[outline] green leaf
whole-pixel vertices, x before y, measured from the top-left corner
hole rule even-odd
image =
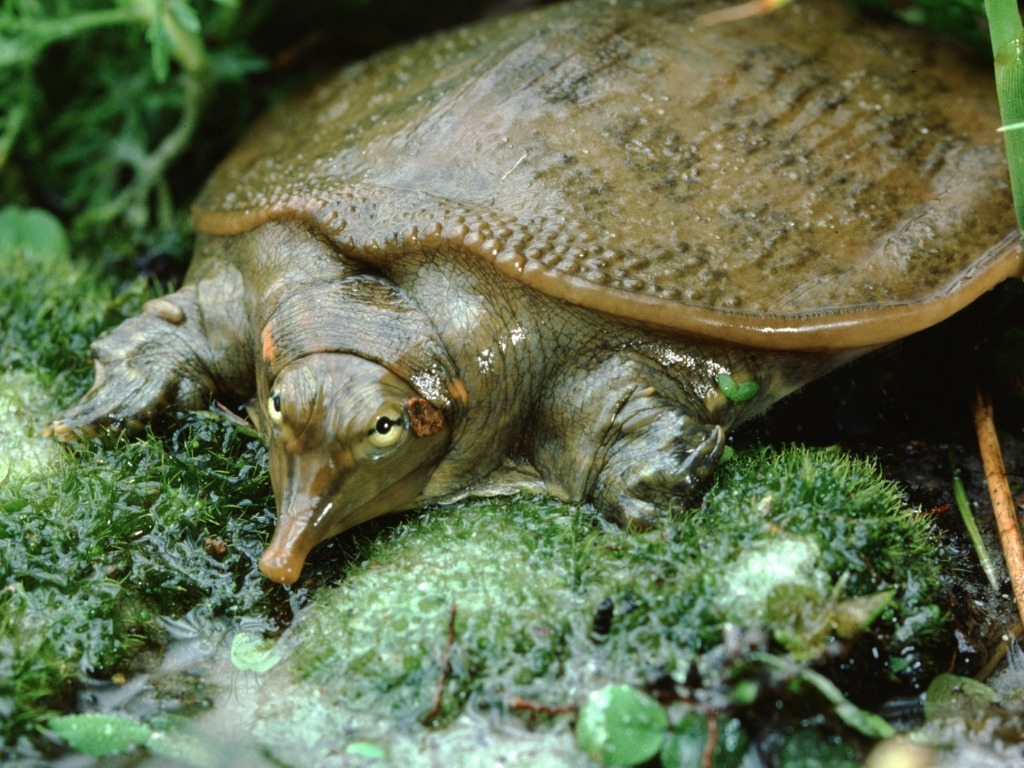
[[[238,45],[211,52],[209,56],[210,67],[214,77],[219,81],[230,82],[242,81],[248,75],[268,70],[270,66],[270,60],[253,52],[243,45]]]
[[[260,636],[243,632],[239,632],[233,639],[231,649],[231,661],[240,671],[253,671],[259,673],[268,671],[276,665],[281,659],[281,654],[274,641]]]
[[[659,752],[668,724],[667,716],[660,704],[648,695],[626,685],[610,685],[590,693],[587,703],[580,711],[576,729],[577,742],[591,757],[605,764],[632,766],[647,762]]]
[[[749,400],[755,396],[759,390],[759,384],[753,380],[738,383],[729,374],[723,373],[718,375],[717,380],[720,389],[725,396],[730,400],[737,403]]]
[[[17,65],[31,64],[39,54],[39,46],[21,36],[13,38],[0,38],[0,69]]]
[[[346,746],[345,753],[369,758],[383,758],[386,752],[380,747],[371,743],[361,742],[352,742]]]
[[[884,609],[891,604],[895,596],[895,590],[890,589],[874,594],[837,603],[832,606],[832,616],[837,636],[846,639],[852,639],[858,635],[874,622]]]
[[[800,728],[785,738],[777,751],[780,768],[856,768],[858,764],[851,744],[831,739],[818,729],[812,728]]]
[[[932,682],[927,689],[924,706],[924,713],[926,720],[931,721],[952,717],[974,716],[977,712],[985,710],[989,705],[998,702],[1000,697],[992,688],[977,680],[948,673],[939,674]]]
[[[0,259],[25,258],[36,262],[52,264],[67,260],[70,255],[70,243],[64,227],[57,217],[45,210],[38,208],[27,208],[11,205],[0,208]]]
[[[95,714],[61,716],[50,719],[46,725],[75,750],[97,757],[109,756],[123,753],[133,746],[144,744],[152,731],[147,725],[125,718]]]
[[[175,731],[171,732],[153,732],[145,743],[145,747],[154,754],[168,758],[176,763],[197,768],[219,768],[223,763],[223,757],[212,743],[201,737],[187,732]]]
[[[145,37],[151,45],[151,63],[155,80],[159,83],[165,83],[170,73],[170,56],[167,37],[163,24],[163,0],[154,0],[153,17]]]
[[[180,27],[188,32],[195,34],[199,34],[201,30],[201,26],[200,21],[195,11],[188,3],[183,0],[167,0],[167,6],[174,20]]]

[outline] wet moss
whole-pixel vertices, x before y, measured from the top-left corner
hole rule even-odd
[[[734,459],[720,475],[701,510],[670,519],[663,529],[641,534],[605,525],[587,512],[544,500],[477,501],[449,510],[435,509],[384,530],[368,543],[339,586],[322,593],[291,639],[296,656],[286,665],[341,711],[385,713],[404,729],[450,723],[465,710],[503,712],[529,701],[531,711],[579,705],[586,693],[610,682],[644,687],[664,674],[683,684],[692,664],[700,670],[706,687],[729,684],[729,672],[718,659],[726,633],[765,626],[769,589],[752,600],[735,600],[737,584],[751,582],[736,570],[751,567],[751,552],[798,550],[798,569],[781,568],[774,583],[807,587],[797,594],[816,612],[891,590],[876,606],[886,606],[859,644],[881,652],[873,665],[885,677],[908,643],[925,654],[941,629],[942,559],[927,520],[902,506],[899,488],[884,480],[873,464],[838,451],[793,449],[780,453],[764,449]],[[850,644],[833,612],[829,631],[800,659],[817,663]],[[792,648],[768,640],[762,648],[783,656]],[[610,600],[613,607],[611,621],[594,622]]]
[[[84,393],[89,378],[88,345],[102,329],[136,312],[152,291],[139,280],[118,297],[95,273],[62,259],[32,265],[19,261],[0,276],[0,384],[0,438],[6,461],[0,464],[0,747],[3,758],[52,711],[66,707],[77,674],[105,677],[127,668],[135,654],[165,638],[159,616],[175,617],[198,607],[198,616],[239,615],[265,607],[266,585],[255,568],[270,528],[272,507],[264,451],[256,440],[210,414],[190,414],[164,437],[89,442],[62,453],[39,433],[56,406]],[[224,556],[209,555],[203,546],[208,537],[228,543]]]

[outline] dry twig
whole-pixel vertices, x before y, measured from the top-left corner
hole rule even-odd
[[[712,711],[706,714],[708,737],[703,750],[702,757],[701,768],[712,768],[714,753],[717,746],[719,733],[717,713]]]
[[[1024,620],[1024,547],[999,443],[995,428],[991,401],[979,388],[976,392],[974,407],[974,418],[983,464],[996,519],[1001,546],[1003,551],[1019,615]]]
[[[454,626],[456,611],[456,603],[453,601],[450,612],[448,627],[448,638],[440,676],[434,692],[432,706],[431,710],[425,715],[421,721],[425,725],[429,725],[440,709],[441,701],[445,680],[450,668],[450,662],[451,652],[454,640]]]
[[[1018,641],[1024,634],[1024,623],[1019,618],[1014,625],[1006,630],[1004,634],[1004,638],[994,650],[989,657],[985,664],[975,675],[975,679],[983,682],[988,679],[1006,656],[1012,642]]]
[[[546,705],[531,701],[518,696],[514,696],[509,699],[508,703],[509,709],[520,709],[532,712],[538,712],[548,714],[559,714],[573,712],[577,709],[574,705],[556,706]]]

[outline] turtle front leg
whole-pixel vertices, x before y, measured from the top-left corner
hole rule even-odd
[[[105,432],[134,430],[151,421],[162,408],[196,410],[207,406],[212,395],[229,391],[244,397],[251,394],[254,378],[249,345],[242,341],[242,329],[246,327],[240,275],[234,267],[224,264],[205,279],[185,286],[173,294],[146,302],[142,314],[103,334],[91,347],[95,373],[95,382],[79,403],[57,414],[45,432],[65,441],[90,438]]]
[[[531,456],[551,492],[571,502],[592,501],[600,513],[627,526],[646,528],[657,525],[670,510],[683,508],[693,502],[695,495],[717,466],[725,445],[725,430],[708,418],[679,385],[646,360],[618,354],[609,362],[582,376],[564,375],[545,403]]]
[[[647,528],[657,525],[670,510],[684,509],[695,500],[697,493],[710,477],[717,466],[725,445],[725,433],[720,425],[701,422],[685,410],[654,393],[639,390],[634,392],[611,426],[590,494],[596,508],[605,516],[615,518],[624,525]]]

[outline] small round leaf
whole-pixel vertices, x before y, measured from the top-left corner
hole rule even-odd
[[[0,209],[0,258],[23,258],[38,263],[53,263],[66,260],[70,255],[70,243],[64,227],[58,218],[44,209],[9,205]]]
[[[386,752],[380,747],[374,744],[365,742],[352,742],[347,745],[345,749],[345,754],[355,755],[368,758],[383,758]]]
[[[759,390],[759,384],[753,380],[738,383],[728,374],[722,373],[717,376],[717,382],[721,391],[730,400],[738,403],[748,401],[755,396]]]
[[[240,631],[233,639],[231,647],[231,661],[240,671],[253,671],[259,673],[266,672],[275,666],[281,659],[281,654],[274,641],[252,634]]]
[[[576,729],[577,742],[591,757],[605,764],[632,766],[644,763],[658,753],[668,724],[667,716],[660,704],[648,695],[626,685],[610,685],[591,693],[586,704],[580,711]]]

